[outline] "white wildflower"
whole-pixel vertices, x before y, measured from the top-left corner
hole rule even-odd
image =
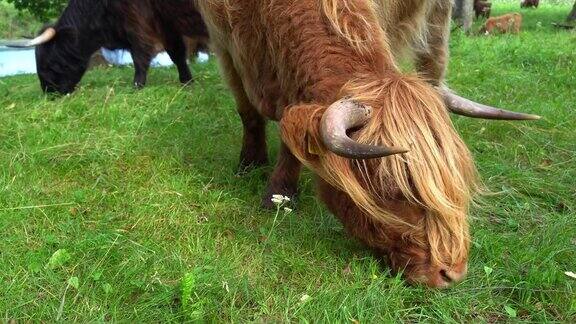
[[[223,287],[227,293],[230,293],[229,285],[228,282],[224,281],[223,280],[222,285]]]
[[[271,200],[274,204],[280,205],[286,202],[290,202],[291,200],[290,198],[279,194],[273,194]]]

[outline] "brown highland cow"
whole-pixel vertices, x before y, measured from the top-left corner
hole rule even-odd
[[[468,209],[476,187],[476,172],[471,154],[451,123],[449,111],[469,116],[497,119],[536,119],[537,116],[509,112],[478,104],[453,94],[443,83],[448,55],[447,49],[451,0],[297,0],[195,0],[207,26],[213,47],[236,99],[239,113],[244,126],[244,142],[241,154],[241,167],[264,164],[267,160],[265,130],[265,119],[281,122],[282,145],[276,168],[270,179],[264,200],[268,205],[272,194],[295,196],[301,165],[305,165],[316,174],[319,197],[342,222],[350,233],[380,254],[387,256],[393,271],[402,271],[409,282],[426,284],[432,287],[446,287],[463,279],[466,273],[469,247]],[[420,76],[401,73],[396,62],[410,49],[414,52]]]
[[[481,28],[480,32],[486,35],[491,35],[497,33],[510,33],[517,34],[520,32],[522,24],[522,16],[517,13],[513,13],[487,19],[483,28]]]

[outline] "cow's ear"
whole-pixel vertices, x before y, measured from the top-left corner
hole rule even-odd
[[[282,140],[290,149],[293,154],[302,161],[310,161],[316,159],[318,155],[321,155],[326,151],[320,139],[320,127],[321,119],[326,107],[319,105],[306,105],[300,105],[287,108],[283,115],[280,123]]]
[[[319,137],[316,135],[312,135],[311,133],[307,133],[306,138],[307,149],[307,153],[313,155],[320,155],[325,153],[325,151],[324,147],[319,141]]]

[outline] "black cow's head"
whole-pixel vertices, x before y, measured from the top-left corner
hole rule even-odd
[[[80,81],[88,66],[89,58],[90,55],[84,53],[78,43],[78,35],[71,29],[48,27],[43,30],[38,38],[44,37],[44,41],[36,45],[36,63],[38,76],[42,90],[49,93],[54,93],[67,94],[73,92],[76,86]]]
[[[49,93],[69,94],[74,91],[76,86],[80,81],[88,66],[91,55],[98,47],[95,42],[91,41],[88,37],[80,36],[81,33],[74,29],[69,27],[48,26],[43,28],[36,38],[22,42],[17,42],[7,45],[11,47],[35,47],[36,62],[37,72],[42,90]]]

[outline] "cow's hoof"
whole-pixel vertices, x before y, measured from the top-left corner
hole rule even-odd
[[[268,164],[268,159],[266,155],[255,158],[241,158],[241,160],[238,166],[237,171],[237,175],[240,176],[246,174],[255,169],[259,168]]]
[[[185,86],[192,85],[194,83],[194,79],[192,78],[188,78],[184,79],[180,79],[180,82]]]
[[[239,163],[241,164],[237,167],[236,176],[241,177],[249,173],[254,170],[258,169],[261,167],[265,166],[267,163],[261,163],[255,164],[253,163],[249,164]]]

